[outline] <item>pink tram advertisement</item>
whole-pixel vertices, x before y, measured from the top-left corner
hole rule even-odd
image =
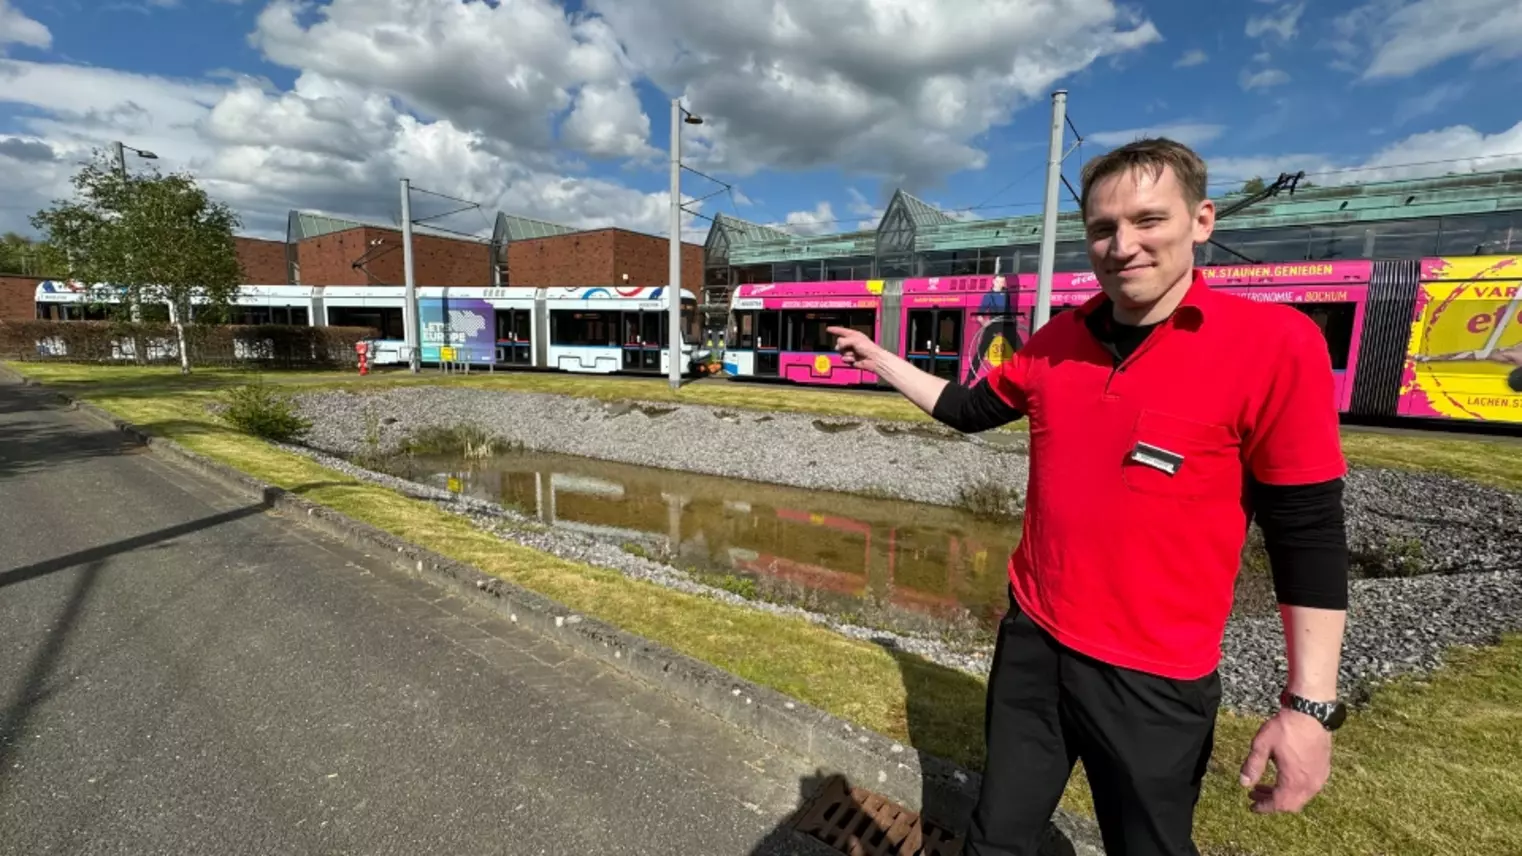
[[[1522,257],[1507,256],[1377,262],[1368,260],[1212,266],[1203,269],[1210,286],[1251,299],[1292,305],[1315,321],[1325,337],[1337,379],[1336,402],[1341,412],[1368,416],[1522,422]],[[971,386],[1020,348],[1029,333],[1037,283],[1035,274],[856,281],[754,284],[738,286],[733,297],[723,366],[728,376],[836,386],[879,385],[876,375],[842,364],[826,328],[837,325],[859,329],[922,370]],[[1094,275],[1086,272],[1053,275],[1052,316],[1082,304],[1099,290]]]

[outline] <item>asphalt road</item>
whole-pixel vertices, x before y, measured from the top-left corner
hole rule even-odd
[[[794,851],[799,845],[778,830],[812,771],[805,763],[487,612],[274,515],[225,489],[129,444],[118,434],[30,389],[0,378],[0,853],[9,854],[546,854],[753,854]]]

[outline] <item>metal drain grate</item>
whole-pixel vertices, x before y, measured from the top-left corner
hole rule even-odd
[[[801,812],[794,826],[798,831],[812,836],[847,856],[959,856],[963,841],[962,836],[932,824],[923,823],[920,816],[878,794],[851,786],[842,777],[830,777],[814,801]]]

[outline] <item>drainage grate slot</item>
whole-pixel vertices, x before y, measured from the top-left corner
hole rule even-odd
[[[795,829],[819,840],[841,853],[851,856],[956,856],[961,852],[962,836],[933,824],[922,822],[920,816],[878,794],[849,786],[845,779],[837,776],[828,780],[812,803],[803,809],[794,825]]]

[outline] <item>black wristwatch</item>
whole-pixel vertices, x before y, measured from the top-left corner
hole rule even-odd
[[[1327,731],[1335,731],[1343,725],[1347,715],[1346,705],[1340,701],[1324,702],[1313,701],[1297,695],[1286,689],[1281,693],[1280,702],[1282,706],[1310,716],[1320,722]]]

